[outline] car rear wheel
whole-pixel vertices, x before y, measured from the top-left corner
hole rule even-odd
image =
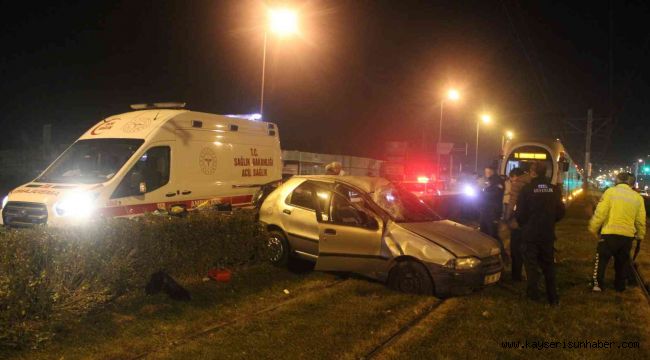
[[[270,232],[267,242],[267,246],[269,253],[269,259],[272,264],[276,266],[286,266],[288,262],[290,249],[286,238],[282,232],[276,230]]]
[[[408,293],[427,295],[432,295],[434,292],[434,285],[431,276],[423,264],[415,261],[407,261],[409,260],[396,263],[390,271],[388,279],[388,286],[393,289],[403,292]]]

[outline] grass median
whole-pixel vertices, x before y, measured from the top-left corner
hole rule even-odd
[[[195,299],[188,303],[174,303],[162,296],[142,297],[122,305],[116,304],[81,322],[67,325],[63,336],[41,351],[15,354],[23,358],[60,358],[121,359],[143,354],[152,359],[233,359],[270,358],[357,359],[362,357],[438,299],[432,297],[407,295],[391,291],[382,284],[354,277],[330,287],[324,285],[337,281],[337,276],[316,272],[296,273],[264,265],[250,268],[237,274],[232,284],[221,284],[196,282],[189,285]],[[448,299],[421,322],[378,354],[378,358],[389,359],[523,358],[584,359],[650,358],[650,308],[637,287],[621,293],[609,290],[602,293],[591,293],[589,286],[597,240],[586,231],[587,216],[579,199],[569,209],[567,218],[557,226],[557,268],[561,305],[554,308],[542,302],[528,301],[525,296],[525,284],[506,282],[466,296]],[[566,342],[611,341],[611,349],[595,348],[565,349]],[[224,326],[187,341],[176,342],[215,324],[241,317],[245,320]],[[546,348],[539,350],[532,347],[534,341],[558,342],[557,349]],[[266,307],[283,302],[287,303],[270,311],[246,317]],[[627,349],[619,348],[625,342],[638,348]],[[607,280],[611,285],[613,269],[609,269]],[[503,346],[517,341],[519,346],[508,348]]]

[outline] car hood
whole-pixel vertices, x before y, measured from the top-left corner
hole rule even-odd
[[[442,221],[411,223],[399,223],[398,225],[414,233],[443,247],[458,257],[473,256],[484,258],[492,255],[496,255],[499,251],[499,247],[496,240],[474,229],[449,220]]]

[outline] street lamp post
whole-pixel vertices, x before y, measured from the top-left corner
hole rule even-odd
[[[438,174],[440,174],[440,156],[441,158],[440,150],[440,146],[442,139],[442,132],[443,116],[444,104],[446,100],[455,101],[459,100],[460,94],[456,89],[450,89],[447,94],[447,99],[442,99],[440,103],[440,112],[439,127],[437,147],[436,150],[437,158]]]
[[[482,121],[485,125],[486,124],[490,123],[491,119],[490,115],[485,114],[483,115],[482,115],[479,121],[477,121],[476,135],[476,139],[475,160],[475,172],[478,173],[478,160],[479,138],[480,124]]]
[[[263,116],[264,104],[265,77],[266,73],[266,63],[267,51],[268,35],[269,31],[280,37],[284,37],[298,33],[298,17],[297,12],[287,9],[272,9],[268,11],[268,23],[264,33],[263,47],[262,66],[259,113]]]
[[[263,117],[264,105],[264,99],[265,81],[266,63],[267,41],[268,35],[268,31],[265,31],[264,34],[263,48],[262,67],[261,82],[260,97],[260,101],[259,112]]]

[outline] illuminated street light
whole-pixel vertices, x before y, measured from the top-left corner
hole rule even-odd
[[[442,99],[440,103],[440,112],[439,127],[437,147],[436,151],[437,157],[438,176],[440,173],[440,145],[442,141],[442,131],[443,117],[444,103],[448,100],[454,102],[458,101],[460,98],[460,94],[458,90],[452,88],[447,91],[447,95],[446,99]]]
[[[448,92],[447,96],[449,100],[456,101],[460,99],[460,93],[455,89],[450,89]]]
[[[296,11],[288,9],[270,9],[267,14],[268,18],[268,26],[265,28],[263,49],[262,70],[260,97],[260,103],[259,114],[263,117],[264,103],[265,78],[266,66],[267,40],[269,31],[279,37],[286,37],[292,35],[297,34],[299,30],[298,23],[298,14]]]
[[[509,130],[505,132],[505,135],[508,140],[512,140],[514,137],[514,133],[511,131]]]
[[[484,114],[479,117],[481,121],[477,121],[476,134],[476,139],[475,160],[475,172],[479,173],[478,172],[478,161],[479,143],[479,139],[480,123],[482,122],[486,125],[490,123],[492,119],[490,115],[488,114]]]
[[[289,9],[271,9],[268,14],[269,20],[269,27],[270,31],[277,35],[282,37],[292,35],[298,33],[298,16],[297,12]]]

